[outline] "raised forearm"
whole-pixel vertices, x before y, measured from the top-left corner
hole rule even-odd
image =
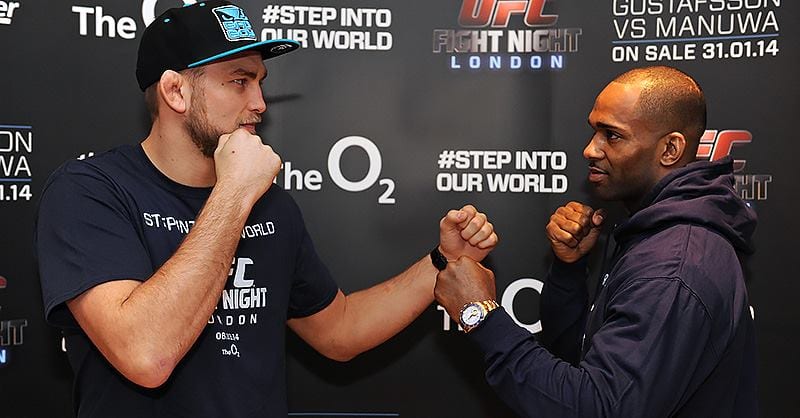
[[[434,290],[438,270],[434,267],[430,257],[426,255],[400,274],[382,283],[347,296],[340,292],[329,306],[313,315],[288,321],[288,325],[299,335],[322,354],[333,359],[345,361],[385,341],[402,330],[424,311],[434,299]],[[440,251],[452,261],[462,256],[481,261],[496,244],[498,239],[486,216],[468,204],[459,210],[451,210],[440,222]]]
[[[426,256],[395,277],[382,283],[347,296],[346,322],[352,323],[350,332],[353,340],[353,350],[357,354],[377,346],[402,330],[421,314],[434,301],[433,292],[437,270],[432,265],[430,258]]]
[[[151,277],[141,283],[132,281],[112,282],[93,288],[68,303],[76,318],[93,341],[115,367],[127,377],[138,384],[146,386],[157,386],[167,379],[176,365],[196,340],[214,309],[227,279],[234,253],[245,221],[250,210],[249,203],[233,189],[215,188],[197,219],[195,225],[176,251]]]
[[[322,354],[334,360],[346,361],[380,344],[399,332],[409,324],[433,302],[433,291],[437,269],[433,267],[430,258],[426,256],[395,277],[369,288],[345,296],[341,291],[330,305],[322,311],[310,317],[289,320],[288,325],[305,340]]]
[[[250,207],[242,201],[241,197],[227,191],[215,189],[197,219],[195,225],[173,256],[158,269],[150,279],[135,289],[120,308],[130,318],[145,318],[158,324],[159,338],[142,339],[154,345],[153,349],[163,348],[163,341],[173,341],[179,359],[193,343],[206,324],[217,303],[228,276],[231,265]],[[147,327],[138,331],[148,333],[151,328]],[[170,317],[170,321],[162,320]]]
[[[115,368],[133,382],[143,386],[155,387],[166,381],[175,367],[200,335],[217,303],[224,287],[244,224],[253,206],[269,188],[280,166],[280,159],[269,146],[263,144],[260,138],[241,128],[229,134],[221,135],[213,157],[214,187],[188,234],[169,259],[150,276],[141,282],[143,269],[129,277],[110,275],[102,278],[108,280],[90,288],[66,303],[72,314],[92,341]],[[99,236],[98,246],[111,237]],[[133,236],[124,236],[128,239],[138,239]],[[124,253],[113,257],[125,257]]]
[[[539,336],[539,340],[550,352],[574,365],[578,363],[580,356],[580,344],[586,316],[588,312],[588,293],[586,281],[587,264],[585,258],[573,263],[564,263],[555,259],[545,282],[540,301],[540,317],[542,324],[542,331]]]

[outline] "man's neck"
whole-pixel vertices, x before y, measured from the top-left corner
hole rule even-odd
[[[213,158],[205,157],[188,135],[181,127],[175,126],[168,127],[157,119],[153,124],[151,131],[147,138],[141,143],[146,155],[158,170],[166,176],[177,183],[192,187],[212,187],[216,182],[216,172]]]

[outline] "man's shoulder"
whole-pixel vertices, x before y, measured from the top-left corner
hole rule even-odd
[[[620,267],[630,277],[672,278],[680,281],[684,287],[702,295],[721,292],[728,293],[736,287],[741,275],[741,267],[735,250],[729,241],[713,229],[697,224],[684,223],[673,225],[658,231],[646,238],[631,246],[625,254]]]
[[[261,198],[257,201],[252,210],[255,214],[266,212],[278,213],[284,216],[288,216],[296,222],[303,222],[303,217],[299,206],[290,193],[276,184],[273,184]]]
[[[680,259],[684,265],[705,265],[709,263],[711,258],[728,257],[736,258],[736,251],[731,242],[718,231],[712,227],[698,223],[685,222],[672,225],[655,232],[644,240],[634,251],[641,253],[646,252],[656,256],[656,259],[668,259],[673,258]]]
[[[639,239],[633,240],[626,246],[618,267],[624,268],[626,272],[635,277],[649,276],[654,277],[672,277],[676,275],[685,254],[686,243],[689,236],[688,225],[676,224],[650,233],[646,235],[642,234]]]
[[[136,194],[137,190],[145,191],[151,188],[145,180],[143,166],[135,154],[136,150],[134,146],[127,145],[116,148],[85,159],[74,159],[65,162],[50,174],[43,186],[41,194],[40,206],[55,205],[59,207],[68,202],[77,202],[87,198],[105,201],[116,201],[129,203],[135,201],[131,196]]]
[[[638,256],[647,255],[650,261],[654,259],[660,260],[674,258],[684,258],[689,252],[696,251],[696,246],[708,246],[720,249],[727,249],[734,251],[732,244],[723,236],[713,228],[697,223],[686,222],[677,223],[655,230],[635,241],[628,248],[626,253]]]
[[[86,178],[104,179],[111,180],[119,179],[121,173],[128,172],[137,165],[137,159],[135,146],[129,145],[123,145],[87,158],[69,160],[65,162],[52,173],[48,181],[49,184],[60,178],[71,178],[75,179]]]

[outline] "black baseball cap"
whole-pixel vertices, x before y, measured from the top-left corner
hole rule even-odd
[[[294,40],[282,39],[259,41],[253,28],[243,9],[227,1],[213,0],[176,8],[169,9],[154,20],[144,31],[139,46],[136,73],[138,83],[142,91],[159,80],[164,71],[169,70],[179,71],[184,69],[198,67],[240,52],[253,50],[261,53],[263,59],[268,59],[297,49],[301,45]]]

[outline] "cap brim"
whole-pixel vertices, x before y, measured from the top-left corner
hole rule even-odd
[[[300,43],[296,41],[288,39],[276,39],[274,40],[269,40],[253,43],[237,48],[232,49],[189,64],[187,68],[192,68],[207,64],[242,52],[254,50],[260,52],[264,60],[272,58],[295,50],[300,47]]]

